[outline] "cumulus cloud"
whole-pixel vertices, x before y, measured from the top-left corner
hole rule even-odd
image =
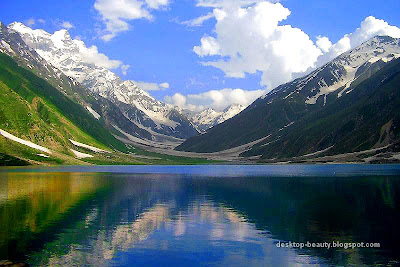
[[[61,23],[61,27],[70,30],[68,29],[74,28],[74,25],[68,21],[64,21]]]
[[[135,81],[135,84],[139,86],[142,89],[146,91],[159,91],[168,89],[170,87],[169,83],[165,82],[160,84],[154,83],[149,82]]]
[[[219,44],[217,40],[213,37],[209,36],[206,36],[201,38],[201,45],[199,46],[195,46],[193,49],[194,52],[201,57],[208,56],[216,55],[220,54],[221,49]]]
[[[146,19],[151,20],[153,17],[150,12],[151,9],[159,9],[169,4],[169,0],[148,0],[144,1],[138,0],[96,0],[94,7],[101,15],[106,27],[102,32],[101,38],[105,41],[109,41],[121,32],[127,31],[131,28],[127,21],[131,20],[140,19]]]
[[[164,99],[166,102],[180,107],[186,109],[194,111],[199,111],[203,110],[207,108],[211,108],[218,111],[221,111],[233,104],[240,104],[246,106],[250,105],[254,101],[261,96],[267,92],[264,90],[253,90],[233,89],[228,88],[220,90],[213,90],[197,94],[190,94],[185,96],[179,93],[177,93],[172,96],[166,96]]]
[[[115,69],[121,66],[122,62],[119,60],[113,60],[104,54],[99,52],[97,47],[96,46],[86,47],[86,46],[83,41],[75,39],[74,41],[77,46],[79,49],[79,54],[84,62],[109,69]]]
[[[319,48],[325,53],[329,51],[329,50],[332,46],[332,42],[330,41],[328,37],[326,37],[318,36],[317,39],[316,43]]]
[[[368,16],[363,22],[362,20],[360,27],[358,28],[352,33],[347,34],[342,37],[337,43],[333,44],[330,42],[328,37],[319,37],[317,41],[317,45],[326,53],[318,59],[317,67],[325,63],[331,60],[341,54],[347,51],[360,45],[364,42],[378,35],[385,35],[390,36],[394,38],[400,38],[400,28],[393,26],[389,25],[386,21],[378,19],[372,16]],[[325,49],[324,51],[323,46]]]
[[[204,35],[201,39],[199,45],[193,47],[193,51],[200,57],[214,56],[213,60],[199,62],[205,66],[211,66],[222,70],[227,77],[240,78],[245,78],[247,74],[262,73],[260,84],[271,90],[275,87],[294,78],[304,74],[369,39],[377,35],[388,35],[394,37],[400,37],[399,27],[391,26],[386,22],[369,16],[361,23],[361,27],[354,32],[346,35],[334,44],[325,36],[317,36],[315,44],[308,35],[300,29],[287,25],[282,25],[292,12],[277,1],[257,0],[198,0],[196,6],[212,8],[216,23],[212,33]]]
[[[198,2],[198,6],[214,7],[213,13],[217,22],[214,30],[215,36],[205,36],[200,40],[201,44],[193,48],[194,52],[201,57],[208,56],[220,56],[220,60],[201,62],[206,66],[212,66],[220,69],[229,77],[244,78],[246,73],[253,74],[260,71],[262,75],[261,85],[266,86],[270,89],[293,78],[293,73],[306,71],[309,67],[313,66],[322,52],[302,30],[288,25],[279,26],[279,23],[286,19],[291,12],[281,4],[264,1],[252,1],[238,0],[234,1],[214,0],[204,0]]]

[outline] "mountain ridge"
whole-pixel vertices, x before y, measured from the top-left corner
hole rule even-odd
[[[67,30],[61,30],[51,34],[41,30],[34,30],[18,22],[14,22],[7,27],[19,33],[27,45],[33,49],[47,61],[67,75],[75,79],[85,87],[91,91],[109,100],[118,106],[128,119],[137,124],[144,122],[146,123],[137,126],[143,129],[148,129],[154,132],[164,135],[168,135],[179,138],[186,138],[197,134],[198,132],[189,120],[175,107],[156,100],[146,92],[140,88],[132,81],[123,81],[116,74],[104,67],[96,65],[95,63],[88,63],[91,59],[85,58],[85,53],[90,53],[90,48],[86,48],[85,44],[81,41],[72,39]]]
[[[332,103],[346,95],[351,95],[354,87],[373,76],[389,62],[397,59],[400,52],[400,39],[386,36],[377,36],[365,42],[361,45],[343,54],[303,77],[279,86],[255,101],[238,115],[223,123],[215,126],[206,133],[189,139],[175,149],[175,150],[205,153],[210,152],[215,152],[232,148],[264,138],[270,134],[278,137],[283,130],[290,131],[301,118],[311,113],[317,113]],[[246,153],[243,155],[254,156],[254,153]],[[307,153],[317,152],[314,148]],[[268,142],[275,142],[270,138]]]
[[[201,132],[205,132],[209,129],[233,117],[238,114],[245,109],[245,106],[238,104],[232,104],[220,112],[216,111],[212,108],[208,108],[189,117],[191,120]]]

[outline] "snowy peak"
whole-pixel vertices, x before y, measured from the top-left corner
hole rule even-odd
[[[363,64],[371,60],[376,60],[392,56],[400,53],[400,39],[387,36],[376,36],[357,47],[343,54],[333,61],[335,61],[344,66],[350,66],[354,68],[360,67]]]
[[[99,53],[96,47],[86,47],[85,43],[80,40],[72,39],[67,30],[63,29],[50,34],[42,30],[34,30],[21,23],[16,22],[9,25],[9,28],[20,34],[25,43],[47,61],[67,75],[80,83],[92,92],[110,100],[119,107],[126,117],[139,127],[146,130],[153,131],[160,134],[169,135],[180,138],[185,138],[198,134],[197,130],[179,110],[172,106],[158,101],[132,81],[124,81],[109,69],[121,64],[121,62],[109,59],[104,55]]]
[[[228,107],[221,112],[216,111],[213,109],[209,108],[202,111],[192,116],[191,120],[192,120],[193,124],[197,126],[199,130],[203,132],[214,126],[223,122],[235,116],[245,109],[245,106],[238,104],[232,104],[232,105]]]
[[[305,103],[309,105],[313,105],[318,103],[321,105],[326,105],[328,100],[327,96],[332,93],[337,91],[337,96],[340,97],[351,92],[351,86],[353,82],[365,76],[366,73],[371,72],[371,69],[379,69],[383,63],[387,63],[393,59],[400,57],[400,39],[387,36],[376,36],[357,47],[337,57],[328,63],[305,76],[283,85],[279,86],[266,95],[261,98],[263,99],[267,98],[268,102],[282,93],[284,93],[283,99],[292,98],[301,95],[306,98]],[[376,66],[372,67],[373,63]]]
[[[245,109],[245,106],[238,104],[234,104],[227,108],[226,108],[218,119],[218,121],[217,119],[218,124],[223,122],[235,116]]]

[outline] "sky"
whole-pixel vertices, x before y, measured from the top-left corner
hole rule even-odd
[[[92,47],[99,64],[106,66],[126,80],[133,80],[157,99],[186,108],[198,111],[208,107],[221,110],[234,103],[247,105],[275,87],[302,75],[376,35],[389,35],[400,39],[400,0],[377,1],[373,0],[280,0],[92,0],[82,1],[60,0],[1,0],[0,5],[0,21],[6,24],[19,21],[35,29],[43,29],[50,33],[62,29],[67,29],[73,38],[82,40],[87,47]]]

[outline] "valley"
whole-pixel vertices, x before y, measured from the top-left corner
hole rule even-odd
[[[231,164],[322,163],[398,163],[400,116],[397,109],[399,103],[400,65],[400,39],[383,36],[377,36],[320,67],[305,76],[279,86],[246,107],[235,103],[220,112],[210,108],[197,112],[186,110],[157,100],[137,85],[134,81],[124,80],[108,69],[84,57],[88,49],[82,41],[71,38],[67,30],[61,30],[51,34],[41,30],[34,30],[21,23],[13,23],[7,26],[1,23],[0,44],[2,103],[0,111],[1,122],[0,151],[5,156],[34,164],[197,164],[226,162]]]

